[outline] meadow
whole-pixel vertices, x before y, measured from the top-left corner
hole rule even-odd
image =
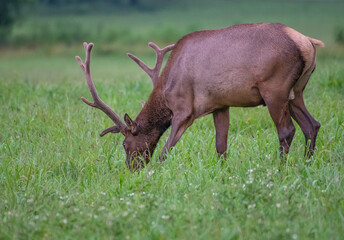
[[[338,31],[344,28],[344,3],[333,1],[217,1],[184,1],[145,11],[129,10],[98,14],[93,13],[32,15],[15,26],[8,44],[0,49],[0,239],[341,239],[344,235],[344,58],[344,47],[338,38]],[[123,136],[110,134],[100,139],[99,133],[112,123],[101,111],[89,107],[80,100],[81,96],[90,97],[82,72],[74,58],[75,54],[84,57],[82,41],[93,41],[92,74],[100,97],[122,116],[127,113],[134,118],[141,108],[140,100],[147,100],[152,89],[152,83],[148,76],[123,53],[130,51],[150,65],[154,65],[153,51],[146,44],[151,40],[162,46],[173,43],[185,33],[198,29],[217,28],[243,22],[282,22],[307,35],[324,41],[327,47],[318,50],[317,68],[310,79],[304,94],[307,108],[322,125],[317,138],[317,148],[313,157],[308,159],[303,156],[305,144],[304,137],[298,125],[290,153],[286,159],[279,158],[277,132],[266,108],[231,108],[227,160],[218,159],[215,148],[215,131],[211,115],[198,119],[185,133],[163,163],[158,162],[158,155],[169,134],[168,130],[160,141],[150,163],[140,172],[129,172],[125,166],[125,153],[122,146]]]

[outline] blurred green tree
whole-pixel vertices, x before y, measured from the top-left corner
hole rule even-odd
[[[136,0],[130,0],[130,4],[134,6],[134,5],[138,5],[138,2],[140,1]]]
[[[22,7],[30,3],[34,3],[36,1],[34,0],[0,0],[0,41],[5,41],[8,34],[14,21],[18,18],[21,12]]]
[[[140,0],[39,0],[39,2],[44,4],[51,5],[60,5],[74,3],[90,3],[105,2],[112,3],[117,5],[121,5],[126,2],[130,4],[128,5],[134,6],[138,5],[140,2]]]

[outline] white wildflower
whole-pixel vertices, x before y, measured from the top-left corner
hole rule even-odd
[[[106,221],[106,223],[108,226],[112,226],[112,224],[113,224],[111,220],[107,220],[109,221]]]
[[[248,182],[247,180],[246,183],[247,184],[252,184],[253,182],[253,178],[249,178]]]
[[[101,208],[100,206],[98,210],[101,211],[105,210],[105,206],[101,206]]]
[[[248,209],[251,209],[256,207],[256,204],[253,203],[253,204],[248,205]]]

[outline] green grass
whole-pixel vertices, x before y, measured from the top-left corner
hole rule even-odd
[[[336,25],[330,20],[338,17],[334,8],[332,16],[319,27],[314,22],[313,10],[319,17],[322,7],[335,3],[311,2],[308,14],[301,16],[285,6],[279,22],[294,22],[293,28],[301,29],[308,26],[313,26],[306,34],[321,39],[330,39],[330,45],[319,52],[317,67],[304,93],[307,107],[312,114],[322,125],[318,135],[316,155],[309,160],[304,158],[304,138],[298,126],[289,156],[283,162],[278,156],[278,140],[275,128],[266,108],[231,108],[227,161],[223,162],[217,157],[215,149],[215,133],[211,115],[195,121],[162,164],[156,159],[169,134],[169,130],[161,139],[151,162],[140,172],[130,173],[125,166],[125,153],[122,146],[123,135],[110,135],[100,138],[98,134],[112,123],[101,111],[90,108],[80,100],[81,96],[90,97],[82,72],[72,55],[84,56],[81,44],[73,48],[50,54],[32,53],[10,50],[0,57],[0,239],[341,239],[344,234],[344,143],[344,60],[343,47],[331,44],[331,30]],[[99,96],[122,116],[127,113],[134,118],[141,108],[140,101],[148,99],[152,86],[150,79],[124,54],[103,55],[101,43],[95,42],[92,70]],[[222,27],[227,16],[207,20],[198,13],[200,7],[196,5],[196,10],[189,9],[190,14],[181,27],[186,29],[191,25]],[[149,19],[160,18],[160,11],[152,14],[113,16],[119,19],[130,19],[135,30],[135,21],[142,25],[141,16],[147,17],[147,29],[157,27]],[[252,15],[247,16],[248,22],[263,18],[265,10],[268,22],[277,13],[268,13],[264,6],[255,4],[256,10],[250,9]],[[223,5],[244,3],[220,1],[208,6],[209,17],[225,12]],[[166,21],[170,26],[174,22],[182,24],[177,9],[170,9]],[[144,55],[143,59],[151,65],[155,61],[151,55]],[[100,20],[99,16],[91,16],[87,21]],[[154,37],[137,44],[143,49],[147,41]],[[59,46],[52,45],[53,49],[61,50]],[[131,51],[130,47],[117,52]],[[171,15],[175,11],[176,19]]]

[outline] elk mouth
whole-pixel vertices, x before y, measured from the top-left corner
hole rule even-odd
[[[149,158],[150,156],[149,151],[146,150],[141,154],[137,152],[133,152],[132,154],[128,154],[126,160],[126,165],[129,170],[133,172],[137,171],[144,168],[147,163],[149,162]]]

